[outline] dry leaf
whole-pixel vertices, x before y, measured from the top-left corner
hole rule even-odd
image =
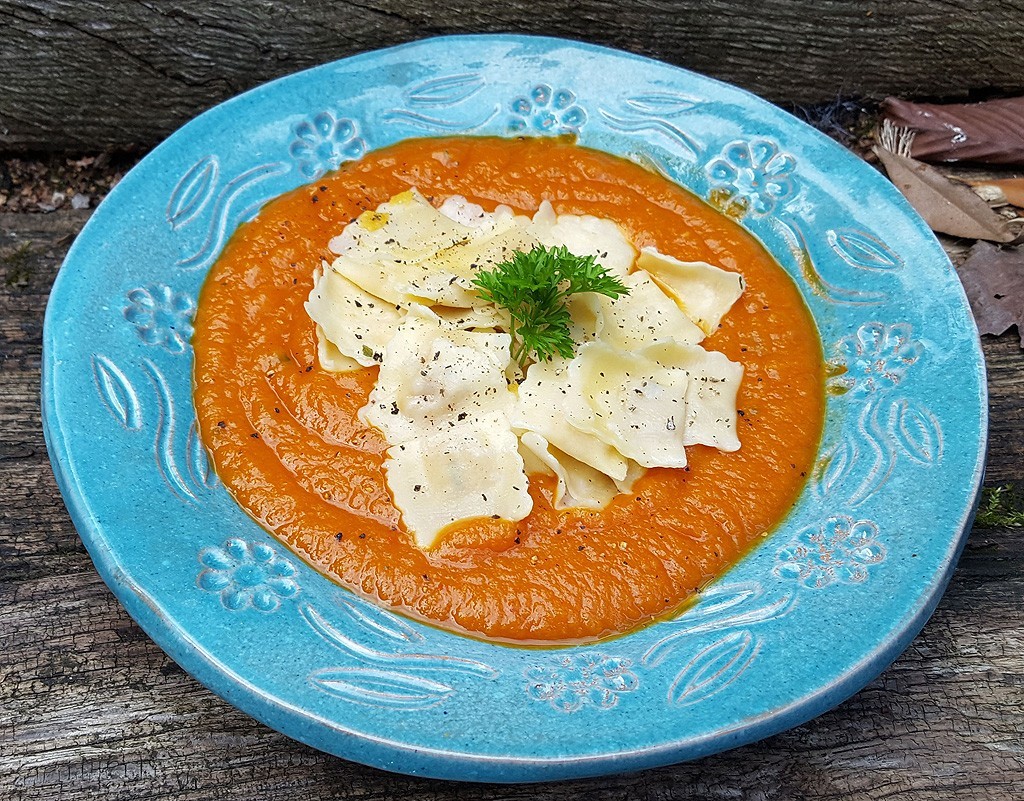
[[[1024,178],[1008,178],[1006,179],[991,179],[972,181],[971,183],[976,193],[989,202],[1007,203],[1024,209]]]
[[[954,183],[932,167],[876,145],[874,151],[884,166],[891,180],[930,227],[935,231],[963,238],[982,239],[1005,243],[1016,239],[1006,220],[995,212],[965,185]]]
[[[914,158],[945,162],[970,161],[991,164],[1024,164],[1024,96],[967,104],[920,104],[889,97],[882,104],[882,115],[894,125],[906,128],[915,133],[911,154]]]
[[[978,242],[971,249],[965,262],[958,270],[980,333],[1000,335],[1016,323],[1021,339],[1021,347],[1024,348],[1024,250],[1019,248],[1005,249],[983,242]]]

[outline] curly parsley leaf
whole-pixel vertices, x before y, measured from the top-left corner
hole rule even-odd
[[[628,294],[629,289],[591,256],[576,256],[563,246],[549,249],[539,245],[529,252],[516,251],[510,260],[500,263],[493,270],[480,272],[474,280],[482,298],[508,309],[512,319],[512,355],[524,369],[529,358],[546,361],[556,356],[571,358],[574,353],[574,344],[570,331],[571,318],[565,302],[571,295],[586,292],[594,292],[613,298]]]

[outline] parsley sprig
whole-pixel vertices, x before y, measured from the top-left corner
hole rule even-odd
[[[566,302],[571,295],[584,292],[594,292],[613,298],[628,294],[629,289],[597,262],[593,256],[576,256],[563,246],[549,249],[539,245],[529,252],[516,251],[510,260],[499,264],[492,270],[479,272],[474,281],[483,299],[501,306],[509,311],[512,321],[512,355],[525,370],[529,358],[546,361],[557,355],[570,359],[574,353],[574,344],[570,331],[571,318]]]

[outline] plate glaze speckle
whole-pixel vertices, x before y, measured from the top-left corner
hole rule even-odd
[[[43,404],[50,456],[70,513],[102,576],[139,623],[173,658],[213,691],[268,725],[325,751],[388,770],[463,780],[532,781],[634,770],[698,757],[782,731],[839,703],[879,673],[908,644],[936,605],[966,537],[981,482],[987,411],[983,364],[975,328],[955,273],[935,239],[886,180],[830,140],[756,97],[704,77],[629,54],[562,40],[516,36],[472,36],[429,40],[346,59],[262,86],[201,115],[153,151],[110,194],[75,243],[53,289],[45,325]],[[727,210],[767,246],[800,287],[821,333],[830,378],[826,424],[819,461],[794,511],[753,553],[712,585],[686,614],[606,642],[568,649],[515,649],[464,638],[407,620],[343,591],[296,558],[241,511],[218,482],[196,433],[191,387],[190,321],[204,276],[232,231],[268,200],[369,151],[409,137],[455,134],[577,135],[582,144],[637,160]]]

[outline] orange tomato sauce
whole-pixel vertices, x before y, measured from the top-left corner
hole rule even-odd
[[[730,219],[671,182],[625,160],[554,139],[449,138],[408,141],[374,152],[317,181],[271,201],[232,237],[204,284],[195,321],[195,397],[201,433],[220,478],[244,510],[310,564],[347,588],[413,617],[466,633],[525,643],[584,642],[628,630],[681,608],[703,584],[727,569],[785,516],[797,497],[815,458],[824,415],[823,359],[817,330],[793,282],[758,242]],[[351,220],[412,186],[437,202],[457,193],[489,209],[503,203],[530,213],[548,198],[559,213],[590,214],[618,221],[638,248],[649,245],[683,260],[703,260],[743,274],[747,290],[704,346],[745,365],[738,402],[740,451],[726,454],[705,446],[689,447],[687,470],[650,469],[629,494],[618,495],[605,510],[553,509],[553,478],[531,476],[532,513],[520,522],[486,519],[454,524],[427,553],[415,547],[390,499],[382,466],[386,441],[356,417],[375,383],[377,367],[346,374],[328,373],[318,365],[314,325],[303,310],[315,266],[333,258],[326,245]]]

